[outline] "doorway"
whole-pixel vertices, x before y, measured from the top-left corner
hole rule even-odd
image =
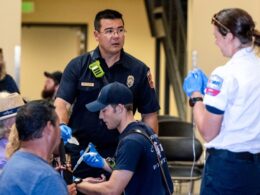
[[[86,38],[87,38],[87,24],[47,24],[25,23],[22,24],[21,56],[20,79],[20,90],[23,97],[27,100],[33,100],[41,98],[41,92],[43,88],[45,79],[44,72],[45,71],[51,72],[56,71],[63,71],[66,66],[71,59],[81,54],[86,52],[87,44]]]

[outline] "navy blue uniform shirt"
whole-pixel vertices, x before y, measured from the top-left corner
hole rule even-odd
[[[134,173],[125,190],[125,195],[147,195],[145,194],[154,195],[164,195],[168,194],[158,162],[156,152],[147,138],[137,133],[130,133],[136,129],[140,130],[150,136],[150,138],[155,146],[161,162],[166,178],[169,187],[171,192],[173,192],[173,185],[167,163],[164,151],[159,140],[157,135],[148,126],[141,122],[132,122],[125,129],[120,136],[120,141],[117,150],[116,154],[115,159],[116,164],[114,170],[126,170],[131,171]]]
[[[91,141],[95,145],[100,153],[104,157],[113,156],[118,142],[118,137],[119,133],[115,130],[108,130],[99,118],[99,113],[93,113],[88,111],[85,106],[88,103],[96,99],[101,89],[105,84],[103,78],[96,78],[89,68],[90,64],[99,59],[102,69],[104,70],[106,78],[109,83],[116,81],[124,84],[130,88],[133,93],[134,99],[134,109],[138,109],[139,112],[144,114],[159,111],[159,106],[156,93],[153,87],[149,72],[151,71],[149,69],[145,64],[122,50],[121,53],[120,60],[108,69],[104,59],[101,57],[98,47],[93,51],[75,58],[68,64],[64,71],[57,96],[74,105],[69,122],[69,126],[73,129],[73,134],[79,141],[83,150]]]

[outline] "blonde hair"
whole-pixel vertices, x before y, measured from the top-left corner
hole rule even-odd
[[[13,125],[10,132],[8,139],[8,142],[6,146],[6,150],[5,153],[7,158],[9,159],[13,154],[15,152],[20,148],[20,143],[19,139],[18,132],[15,125]]]

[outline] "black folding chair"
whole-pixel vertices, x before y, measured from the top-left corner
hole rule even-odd
[[[202,170],[205,164],[199,160],[203,152],[203,148],[201,142],[197,139],[195,137],[193,129],[193,124],[188,122],[172,119],[165,120],[159,120],[159,138],[164,149],[169,166],[171,177],[175,185],[175,193],[181,193],[182,183],[190,182],[190,187],[189,191],[193,193],[194,183],[195,181],[200,179],[202,175]]]

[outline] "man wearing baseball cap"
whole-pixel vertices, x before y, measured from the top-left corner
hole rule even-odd
[[[84,162],[93,167],[104,169],[109,172],[112,172],[109,180],[101,183],[90,183],[84,180],[77,185],[77,189],[83,193],[90,194],[100,193],[111,194],[121,194],[124,190],[125,194],[133,195],[136,194],[142,195],[151,194],[171,194],[173,191],[173,186],[164,152],[156,134],[154,133],[152,129],[142,122],[134,121],[133,110],[133,95],[130,89],[124,85],[118,82],[114,82],[103,87],[96,101],[94,101],[86,105],[86,107],[89,111],[94,112],[100,111],[99,118],[103,120],[108,129],[117,129],[120,134],[119,142],[114,159],[112,158],[106,159],[102,158],[93,144],[89,144],[89,152],[84,153],[83,156]],[[160,163],[157,162],[159,157]]]
[[[41,94],[43,99],[54,100],[56,96],[62,76],[62,72],[58,71],[52,72],[53,73],[47,72],[45,70],[44,74],[46,78],[45,82],[44,87]]]

